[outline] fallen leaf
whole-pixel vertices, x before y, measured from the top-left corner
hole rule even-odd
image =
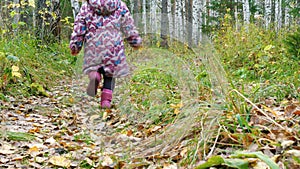
[[[163,169],[177,169],[178,168],[176,164],[169,164],[167,163],[163,165]]]
[[[49,145],[53,145],[57,143],[56,140],[52,137],[51,137],[47,139],[46,138],[45,143],[51,144]]]
[[[110,167],[114,166],[114,161],[110,158],[112,157],[106,156],[105,156],[101,164],[102,166],[106,167]]]
[[[45,157],[35,157],[35,162],[40,163],[42,163],[48,159]]]
[[[285,149],[290,146],[295,142],[291,140],[284,140],[286,141],[282,141],[281,145],[283,149]]]
[[[269,166],[265,163],[260,161],[258,162],[254,165],[253,164],[253,169],[269,169]]]
[[[288,154],[298,157],[299,159],[300,157],[300,150],[289,150],[285,153]]]
[[[8,144],[4,144],[4,146],[3,144],[1,148],[0,146],[0,154],[6,155],[11,154],[12,154],[16,151],[14,150],[15,148]]]
[[[71,161],[66,158],[62,156],[52,156],[49,161],[50,163],[56,166],[67,167],[69,167],[71,163]]]
[[[297,109],[292,113],[295,115],[300,115],[300,110],[298,109]]]
[[[28,153],[29,154],[33,157],[36,157],[39,153],[39,148],[36,146],[32,146],[34,147],[29,148]]]

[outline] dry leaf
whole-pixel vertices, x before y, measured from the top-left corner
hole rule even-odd
[[[16,151],[14,150],[15,148],[8,144],[4,144],[4,146],[3,144],[1,148],[0,146],[0,154],[6,155],[11,154],[12,154]]]
[[[164,164],[163,167],[163,169],[177,169],[178,168],[176,164]]]
[[[49,145],[53,145],[57,143],[56,140],[52,137],[51,137],[47,139],[46,138],[45,143],[51,144]]]
[[[32,146],[34,147],[29,148],[28,153],[29,154],[33,157],[36,157],[39,153],[39,148],[36,146]]]
[[[285,153],[288,154],[290,154],[299,158],[300,158],[300,150],[289,150]]]
[[[110,167],[114,165],[114,161],[108,156],[105,156],[101,164],[101,165],[106,167]]]
[[[265,163],[260,161],[256,163],[257,164],[253,166],[253,169],[269,169],[269,166]]]
[[[295,142],[291,140],[285,140],[283,141],[282,141],[281,145],[283,149],[285,149],[290,146]]]
[[[66,158],[62,156],[54,156],[50,158],[49,162],[54,165],[57,166],[65,167],[69,167],[71,163],[71,161]]]
[[[35,157],[35,162],[40,163],[42,163],[48,159],[45,157]]]

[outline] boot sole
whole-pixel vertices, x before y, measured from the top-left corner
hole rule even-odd
[[[97,93],[97,87],[99,83],[99,81],[95,79],[91,79],[88,85],[87,90],[87,94],[90,96],[94,97]]]

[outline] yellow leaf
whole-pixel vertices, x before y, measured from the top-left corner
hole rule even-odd
[[[62,156],[52,156],[49,161],[50,163],[57,166],[66,167],[66,168],[70,167],[71,161],[66,158]]]
[[[15,75],[15,77],[19,77],[19,79],[22,75],[18,72],[13,71],[12,74],[13,78]]]
[[[14,72],[18,72],[19,71],[19,67],[17,66],[12,66],[12,71]]]
[[[170,104],[170,107],[176,109],[176,108],[180,108],[184,105],[181,103],[177,103],[179,104],[174,105],[176,104]]]
[[[29,0],[28,3],[28,5],[34,7],[35,9],[35,5],[34,0]]]
[[[177,107],[174,111],[174,114],[178,115],[180,112],[180,111]]]
[[[273,45],[267,45],[264,49],[264,51],[267,51],[274,47]]]

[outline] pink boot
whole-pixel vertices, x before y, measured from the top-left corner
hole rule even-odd
[[[93,71],[88,74],[90,80],[87,88],[87,93],[88,95],[93,97],[94,96],[97,94],[97,89],[99,84],[101,80],[101,76],[97,71]]]
[[[101,96],[101,107],[104,108],[110,108],[111,106],[112,94],[112,90],[108,89],[103,89]]]

